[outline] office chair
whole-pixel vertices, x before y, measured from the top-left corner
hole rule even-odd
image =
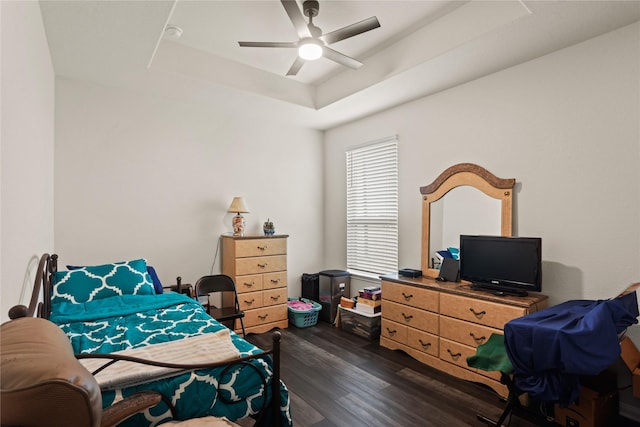
[[[204,276],[197,280],[195,287],[196,297],[199,301],[201,296],[207,296],[207,300],[203,304],[208,312],[212,317],[232,330],[234,330],[235,324],[235,320],[238,319],[240,323],[243,337],[245,336],[245,331],[243,319],[245,314],[240,308],[235,284],[232,278],[226,275],[220,274]],[[221,307],[217,307],[211,304],[209,296],[214,293],[221,293],[222,302]],[[232,297],[233,301],[227,300]]]

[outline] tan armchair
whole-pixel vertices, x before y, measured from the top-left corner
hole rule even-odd
[[[0,325],[0,404],[1,410],[0,417],[2,426],[65,427],[71,426],[82,427],[103,427],[114,426],[129,417],[160,402],[162,398],[160,394],[151,391],[135,394],[103,410],[100,389],[94,377],[75,359],[72,347],[67,337],[59,327],[46,319],[29,317],[12,320]]]

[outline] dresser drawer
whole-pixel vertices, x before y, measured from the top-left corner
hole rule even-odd
[[[387,320],[389,319],[382,318],[381,325],[381,334],[382,336],[403,344],[407,344],[407,326],[394,322]]]
[[[272,273],[265,273],[263,276],[263,289],[271,289],[278,288],[287,287],[287,271],[279,271]]]
[[[239,258],[235,260],[235,271],[237,275],[247,275],[251,274],[273,272],[286,270],[286,255],[276,255],[272,256],[266,256],[246,258]]]
[[[502,330],[452,318],[444,316],[440,316],[439,322],[440,326],[440,336],[455,341],[462,343],[469,346],[476,347],[479,345],[484,344],[493,333],[499,334],[503,334]]]
[[[284,304],[273,306],[265,307],[245,312],[245,321],[244,319],[245,326],[252,326],[275,322],[280,320],[287,319],[287,305]]]
[[[438,312],[439,303],[438,292],[431,290],[386,281],[382,281],[382,291],[383,299],[393,301],[398,303],[415,307],[434,312]]]
[[[282,238],[273,238],[271,239],[254,239],[240,240],[236,241],[236,258],[250,257],[273,255],[286,254],[286,239]]]
[[[457,365],[466,369],[470,369],[475,370],[467,365],[467,357],[474,356],[476,353],[476,349],[462,344],[445,339],[441,337],[439,341],[439,351],[440,359]]]
[[[236,276],[235,281],[237,293],[241,293],[263,290],[263,275],[261,274],[254,275]]]
[[[245,311],[250,309],[259,308],[263,306],[263,294],[260,290],[256,292],[249,292],[238,295],[238,299],[241,310]]]
[[[382,308],[383,317],[403,325],[409,326],[420,330],[437,334],[438,332],[438,315],[435,313],[400,304],[390,301],[384,300]]]
[[[439,350],[438,352],[439,345],[439,341],[438,336],[425,332],[410,328],[407,328],[407,345],[428,354],[430,354],[436,357],[439,357]]]
[[[263,306],[270,306],[285,303],[287,302],[287,288],[276,288],[278,289],[267,290],[263,291]]]
[[[440,293],[440,300],[441,314],[460,319],[492,327],[499,329],[503,329],[505,323],[513,319],[527,314],[527,310],[521,307],[511,306],[467,297],[444,293]]]

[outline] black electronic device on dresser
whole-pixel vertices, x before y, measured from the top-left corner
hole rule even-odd
[[[526,296],[528,291],[541,292],[542,273],[541,268],[541,238],[528,237],[484,236],[460,235],[460,279],[472,282],[472,288],[489,292],[499,295],[505,295]]]

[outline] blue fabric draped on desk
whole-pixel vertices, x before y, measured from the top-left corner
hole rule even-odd
[[[639,314],[636,291],[621,297],[608,300],[579,300],[569,301],[511,321],[505,325],[504,330],[506,351],[514,367],[514,380],[517,388],[542,401],[551,402],[558,402],[562,405],[569,405],[577,399],[579,392],[579,375],[597,375],[616,361],[620,354],[619,334],[638,321]]]

